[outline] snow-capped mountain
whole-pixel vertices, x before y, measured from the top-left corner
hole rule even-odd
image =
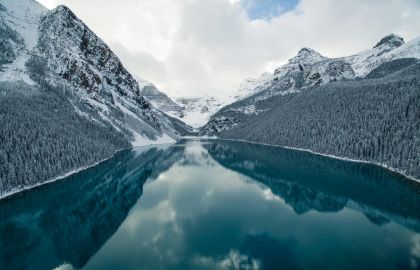
[[[72,88],[78,101],[93,108],[100,115],[101,119],[109,123],[118,131],[122,132],[134,145],[138,145],[162,141],[172,141],[189,131],[189,127],[158,110],[143,96],[142,92],[147,92],[149,86],[141,88],[138,83],[126,69],[118,58],[103,41],[90,30],[71,10],[64,6],[60,6],[50,11],[33,0],[2,0],[1,14],[3,31],[7,36],[2,39],[8,50],[10,58],[4,66],[0,76],[0,81],[11,81],[22,80],[28,84],[37,84],[31,71],[27,66],[45,66],[47,71],[41,78],[54,85],[64,84]]]
[[[213,115],[223,107],[236,101],[248,94],[245,90],[241,91],[234,95],[223,95],[211,96],[207,95],[184,97],[180,97],[173,99],[160,90],[154,85],[147,81],[138,79],[141,95],[144,97],[159,110],[174,118],[175,118],[185,123],[195,129],[198,129],[207,123]]]
[[[237,99],[232,96],[196,96],[190,97],[177,98],[176,102],[180,104],[184,107],[183,115],[184,115],[181,119],[186,123],[190,125],[195,128],[201,127],[207,123],[212,115],[213,115],[223,107],[235,101]]]
[[[278,101],[274,102],[273,98],[281,99],[281,102],[286,102],[295,95],[310,88],[335,82],[362,79],[376,69],[382,65],[398,59],[413,58],[420,59],[420,37],[409,42],[405,43],[402,38],[394,34],[391,34],[381,39],[373,48],[351,56],[338,58],[329,58],[324,56],[312,49],[308,48],[303,48],[292,58],[284,65],[278,68],[272,73],[265,73],[257,79],[246,79],[239,87],[238,93],[242,93],[232,103],[222,108],[213,115],[210,120],[201,130],[201,135],[213,135],[227,130],[243,121],[249,120],[279,105]]]
[[[171,98],[163,92],[158,89],[155,85],[145,80],[139,79],[138,81],[140,88],[140,92],[142,96],[152,103],[155,107],[169,115],[175,118],[183,119],[184,115],[185,108],[176,102]]]
[[[254,94],[258,91],[263,87],[265,83],[269,82],[272,78],[273,73],[265,72],[260,77],[256,78],[250,78],[246,79],[239,85],[237,99],[242,99]]]
[[[34,0],[0,0],[0,163],[7,170],[0,170],[0,197],[49,181],[95,164],[114,155],[118,151],[134,146],[174,142],[182,136],[191,134],[192,128],[183,122],[168,115],[155,107],[143,94],[151,95],[151,86],[140,85],[125,68],[119,59],[102,40],[91,31],[71,10],[64,6],[60,6],[52,10],[47,9]]]
[[[381,39],[373,48],[351,56],[340,58],[351,65],[357,77],[364,77],[374,69],[383,63],[394,59],[401,58],[406,58],[403,54],[398,53],[397,56],[389,53],[398,48],[404,45],[404,39],[394,34],[391,34]],[[412,57],[416,56],[409,51],[407,56]],[[402,51],[407,51],[404,47]]]
[[[352,56],[339,58],[327,58],[312,50],[304,48],[286,64],[280,67],[272,75],[264,75],[260,80],[248,80],[245,86],[252,86],[245,90],[251,94],[219,110],[200,131],[200,135],[215,136],[227,139],[245,140],[262,143],[305,149],[323,154],[368,161],[399,170],[418,179],[420,166],[417,147],[419,141],[418,132],[418,116],[420,112],[419,88],[420,66],[420,38],[404,43],[403,39],[395,35],[389,35],[381,40],[373,48]]]
[[[321,54],[314,50],[309,48],[302,48],[295,57],[291,58],[288,62],[288,63],[278,68],[273,73],[279,77],[284,76],[291,73],[299,70],[301,71],[305,70],[312,65],[318,62],[329,59],[326,57],[321,55]]]
[[[263,74],[257,79],[246,79],[239,87],[238,92],[247,94],[241,96],[239,99],[243,99],[265,90],[275,88],[281,91],[275,91],[267,94],[262,98],[267,98],[272,95],[292,93],[299,91],[299,89],[312,84],[314,80],[319,80],[318,75],[313,74],[317,72],[327,73],[337,67],[338,63],[330,63],[328,58],[324,56],[312,49],[308,48],[302,48],[295,57],[291,58],[286,64],[278,68],[272,73],[267,72]],[[320,64],[316,68],[316,72],[311,72],[316,63]]]
[[[296,92],[314,85],[325,84],[334,81],[350,80],[356,78],[363,78],[364,77],[382,64],[393,60],[405,58],[420,58],[420,37],[409,42],[405,43],[404,39],[394,34],[390,34],[382,39],[372,48],[354,55],[338,58],[329,58],[324,56],[312,49],[308,48],[302,48],[295,57],[291,58],[286,64],[278,68],[272,73],[264,73],[259,79],[246,79],[239,87],[239,91],[245,93],[240,100],[268,89],[275,90],[265,94],[264,98],[268,98],[274,95],[280,95]]]
[[[204,96],[181,97],[173,99],[159,89],[154,85],[146,80],[138,79],[141,95],[146,98],[149,102],[159,110],[174,118],[179,120],[196,129],[206,124],[209,120],[211,116],[223,107],[239,99],[243,94],[242,92],[234,96],[225,96],[221,95],[217,96]]]

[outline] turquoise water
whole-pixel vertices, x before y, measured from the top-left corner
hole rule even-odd
[[[292,150],[243,143],[187,141],[174,146],[140,148],[119,153],[111,160],[59,182],[37,188],[0,201],[0,269],[225,269],[420,269],[420,186],[396,174],[375,166],[341,161]]]

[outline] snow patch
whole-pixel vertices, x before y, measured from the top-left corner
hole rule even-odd
[[[242,107],[229,109],[228,111],[237,112],[247,115],[257,115],[262,112],[264,112],[264,110],[257,110],[255,106],[256,105],[247,105],[249,106],[244,106]]]
[[[348,57],[340,58],[342,59],[350,64],[355,72],[356,76],[360,77],[364,77],[372,71],[383,63],[398,59],[405,58],[415,58],[420,59],[420,38],[417,38],[398,47],[396,47],[392,44],[384,44],[378,47],[376,47]]]
[[[32,86],[36,84],[29,76],[27,71],[26,64],[30,57],[31,57],[30,53],[24,50],[21,50],[13,63],[6,65],[4,65],[4,71],[0,73],[0,81],[8,81],[12,82],[17,81],[22,81],[27,84]]]
[[[217,112],[223,107],[236,101],[238,99],[233,96],[221,95],[212,97],[208,96],[204,96],[186,97],[175,100],[180,104],[185,107],[184,116],[183,118],[176,117],[194,128],[198,128],[204,126],[210,120],[211,116]]]
[[[8,11],[7,14],[6,22],[8,26],[20,34],[24,40],[26,45],[29,50],[31,50],[37,45],[38,41],[38,27],[41,19],[49,10],[34,0],[2,0],[1,2],[3,6],[5,6]]]
[[[176,143],[177,142],[166,134],[164,134],[160,137],[159,137],[155,140],[153,140],[141,135],[138,133],[134,131],[133,130],[134,137],[134,141],[132,142],[132,146],[135,147],[145,146],[152,145],[171,144],[172,144]]]

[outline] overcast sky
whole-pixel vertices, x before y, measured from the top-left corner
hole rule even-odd
[[[271,71],[297,53],[302,46],[310,47],[329,57],[349,55],[374,46],[383,36],[393,32],[409,40],[420,36],[420,0],[414,0],[169,0],[38,0],[49,8],[53,8],[59,4],[63,4],[69,7],[93,30],[106,41],[122,60],[124,65],[136,76],[153,82],[162,90],[172,96],[180,96],[204,94],[228,93],[235,90],[240,82],[247,77],[257,77],[265,71]]]

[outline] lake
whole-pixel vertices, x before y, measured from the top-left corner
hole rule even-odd
[[[373,165],[341,161],[300,151],[236,142],[214,141],[184,141],[176,145],[139,148],[120,152],[113,158],[97,166],[57,182],[26,191],[0,201],[0,269],[116,269],[382,269],[420,269],[420,185],[397,174]]]

